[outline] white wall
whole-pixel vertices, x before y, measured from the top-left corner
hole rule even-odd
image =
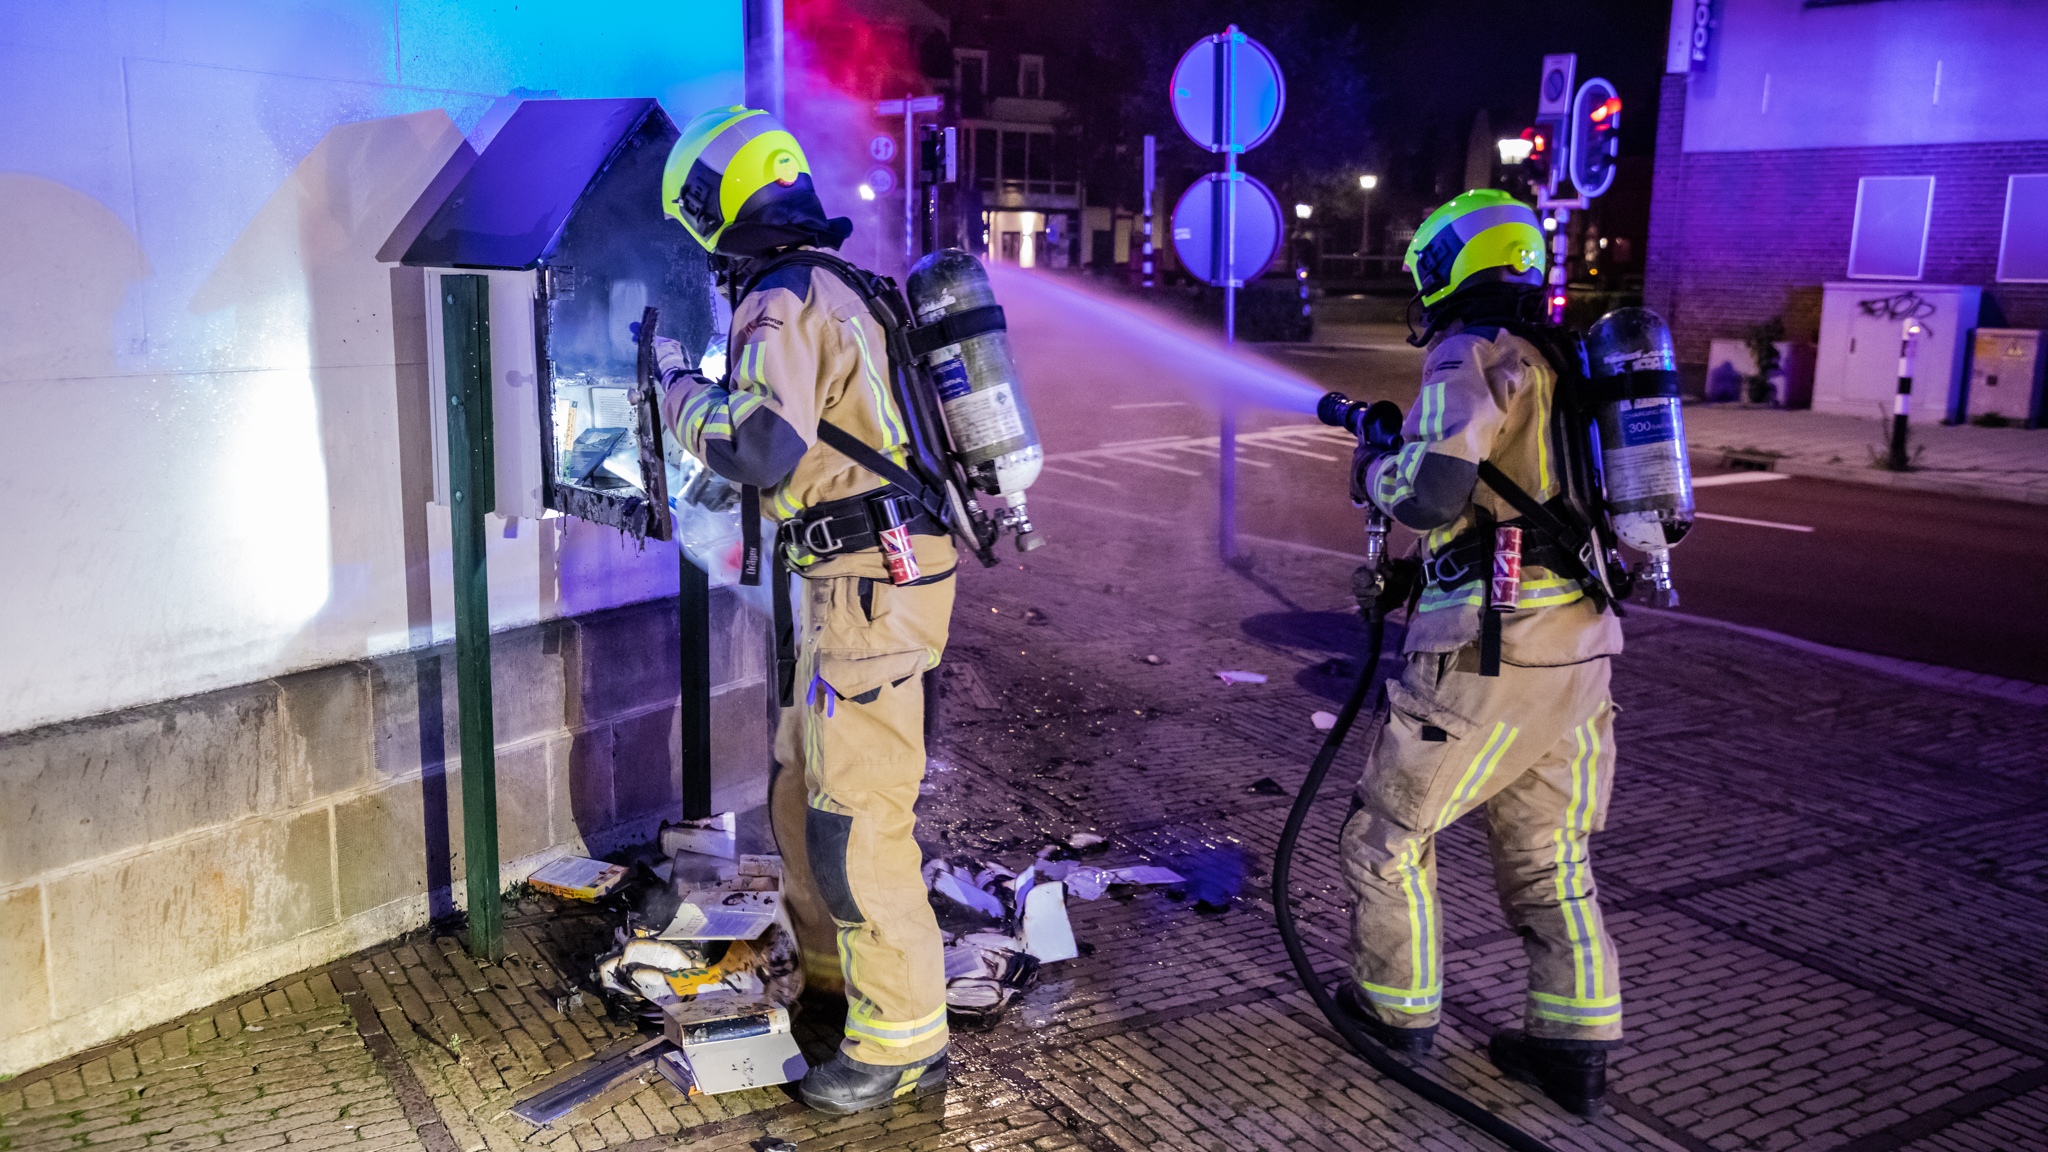
[[[2048,134],[2048,5],[2036,0],[1889,0],[1806,9],[1799,0],[1714,0],[1716,23],[1706,71],[1693,76],[1688,89],[1684,149],[1691,152],[2040,140]]]
[[[6,238],[9,287],[0,296],[0,474],[9,510],[0,559],[0,733],[424,643],[450,633],[448,526],[420,459],[423,443],[416,283],[375,254],[466,132],[480,145],[520,96],[659,96],[678,120],[742,94],[739,2],[369,0],[192,2],[0,0],[0,235]],[[573,521],[491,524],[492,617],[500,626],[674,593],[676,563],[667,549],[641,551],[615,531]]]

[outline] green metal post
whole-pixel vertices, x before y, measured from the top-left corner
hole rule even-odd
[[[441,278],[445,356],[461,772],[464,821],[463,841],[468,902],[468,948],[473,956],[494,961],[504,958],[503,920],[500,896],[489,611],[484,515],[495,508],[489,347],[488,278],[481,275],[446,275]]]
[[[679,617],[681,637],[681,677],[679,689],[679,716],[682,806],[684,819],[704,819],[712,815],[711,776],[709,589],[707,572],[691,562],[679,540],[680,576]]]

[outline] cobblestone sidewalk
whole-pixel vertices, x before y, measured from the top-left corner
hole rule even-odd
[[[1266,871],[1291,797],[1251,786],[1264,777],[1294,791],[1321,735],[1309,722],[1348,686],[1362,637],[1343,601],[1351,562],[1324,553],[1269,548],[1244,572],[1216,567],[1206,541],[1148,514],[1047,502],[1038,521],[1056,547],[963,578],[920,832],[929,853],[1021,864],[1052,838],[1087,829],[1108,836],[1107,863],[1163,862],[1234,898],[1220,910],[1157,888],[1071,905],[1087,956],[1046,968],[1023,1004],[992,1032],[955,1037],[955,1078],[945,1095],[833,1121],[769,1089],[684,1101],[662,1081],[630,1082],[548,1129],[527,1129],[506,1109],[567,1067],[635,1040],[569,995],[609,928],[595,913],[527,901],[508,910],[513,955],[503,965],[472,965],[454,937],[424,932],[138,1038],[0,1084],[0,1152],[423,1147],[432,1152],[755,1147],[773,1135],[811,1152],[939,1149],[1491,1149],[1485,1138],[1378,1078],[1337,1043],[1300,990],[1275,934]],[[1595,863],[1623,966],[1630,1034],[1604,1118],[1582,1123],[1499,1076],[1483,1056],[1487,1034],[1517,1020],[1524,958],[1493,897],[1482,824],[1469,816],[1439,840],[1449,1015],[1437,1055],[1419,1066],[1559,1149],[1817,1149],[1982,1152],[2048,1148],[2048,777],[2048,709],[1959,694],[1813,658],[1753,637],[1664,617],[1636,617],[1616,670],[1620,763],[1611,826],[1595,839]],[[1342,969],[1345,894],[1332,854],[1347,783],[1335,783],[1308,825],[1294,895],[1320,970]],[[813,1011],[800,1020],[801,1039],[822,1054],[837,1023]],[[1223,684],[1220,669],[1264,671],[1266,685]],[[1335,773],[1348,783],[1361,766],[1354,747]]]
[[[2048,430],[1944,425],[1932,419],[1910,424],[1909,444],[1918,454],[1912,471],[1897,474],[1871,466],[1872,454],[1888,443],[1889,423],[1878,419],[1813,412],[1748,408],[1732,404],[1692,405],[1685,408],[1687,439],[1698,463],[1710,462],[1729,452],[1754,464],[1769,461],[1772,469],[1794,475],[2039,504],[2048,502]]]

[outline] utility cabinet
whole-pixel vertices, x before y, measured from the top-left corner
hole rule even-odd
[[[1918,320],[1926,331],[1917,350],[1914,389],[1914,416],[1954,421],[1960,418],[1969,333],[1977,324],[1981,292],[1977,286],[1877,283],[1863,282],[1824,284],[1820,338],[1815,367],[1812,407],[1816,411],[1867,417],[1890,416],[1897,387],[1902,331],[1907,318]]]
[[[445,460],[444,348],[439,328],[441,275],[483,272],[489,277],[489,343],[498,508],[503,515],[569,514],[645,537],[670,539],[671,521],[656,400],[639,387],[637,328],[647,307],[658,310],[657,331],[691,348],[705,348],[715,322],[707,254],[661,211],[662,173],[679,131],[655,99],[595,100],[530,100],[522,103],[429,218],[401,262],[427,269],[430,377],[435,381],[436,453]],[[438,481],[437,499],[446,502],[445,481]]]
[[[1973,333],[1967,391],[1964,400],[1964,418],[1995,415],[2030,428],[2041,427],[2044,415],[2044,379],[2043,332],[2039,330],[1980,328]]]

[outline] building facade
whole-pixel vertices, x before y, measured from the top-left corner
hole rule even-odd
[[[2048,271],[2041,268],[2039,236],[2048,231],[2048,125],[2048,86],[2038,82],[2048,49],[2048,6],[1991,0],[1841,2],[1837,0],[1677,0],[1657,124],[1657,151],[1647,254],[1645,303],[1670,320],[1690,388],[1701,389],[1713,339],[1740,339],[1750,327],[1780,316],[1791,341],[1819,342],[1826,284],[1867,285],[1876,297],[1951,285],[1980,289],[1981,308],[1964,326],[2048,328]]]

